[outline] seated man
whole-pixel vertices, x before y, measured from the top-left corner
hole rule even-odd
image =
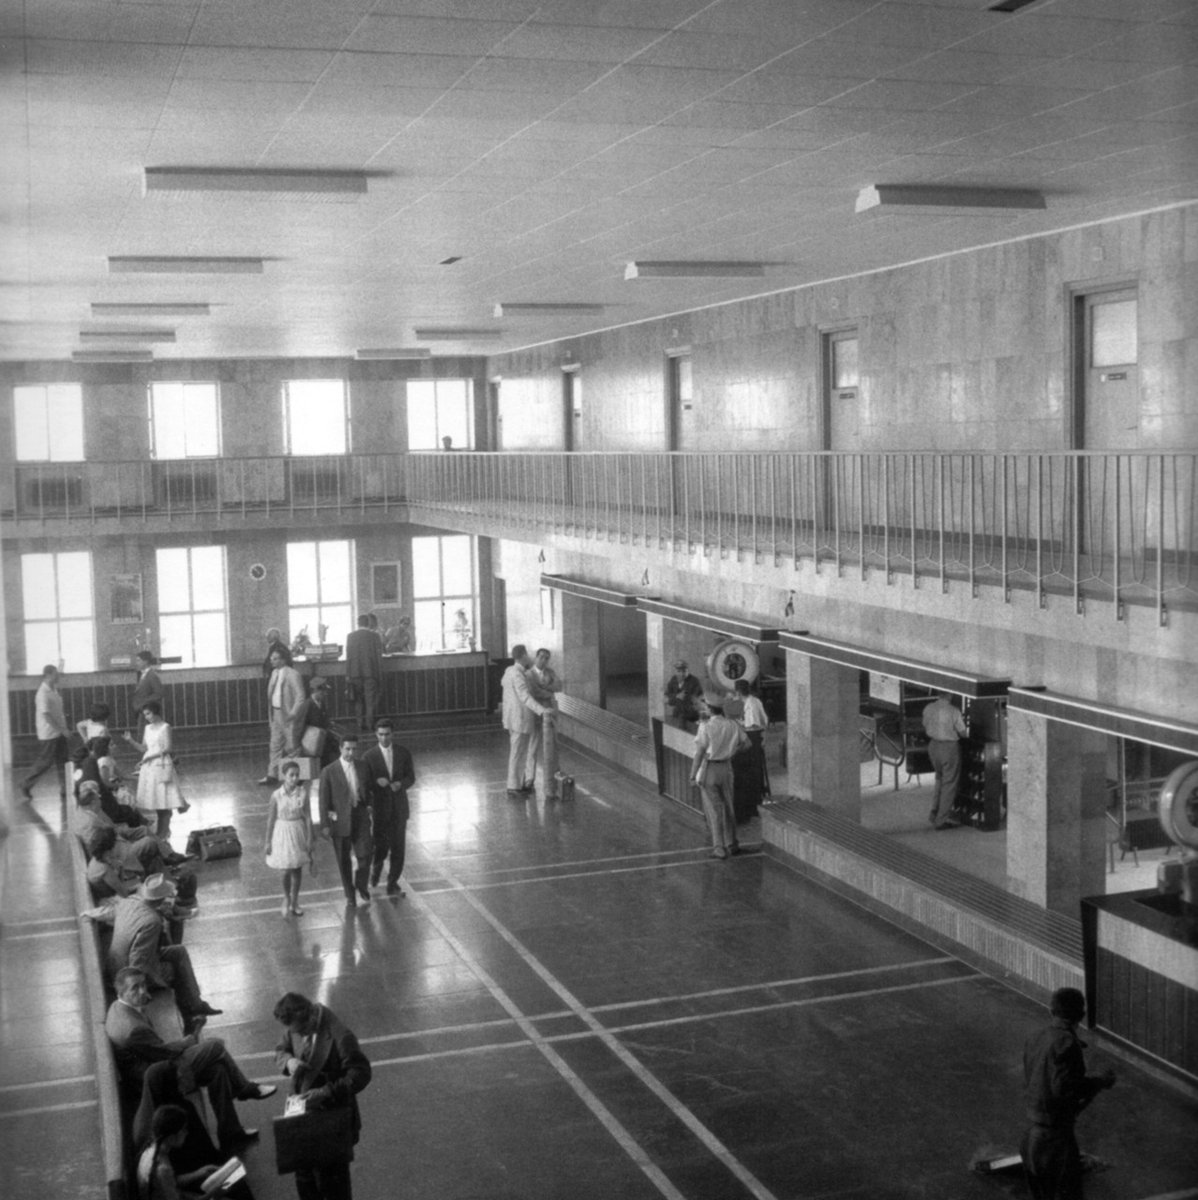
[[[147,826],[147,820],[132,803],[133,797],[123,782],[110,751],[111,740],[108,734],[91,738],[87,743],[87,752],[78,758],[75,771],[76,793],[84,781],[94,781],[99,784],[100,807],[115,823],[133,827]]]
[[[144,879],[144,873],[137,864],[123,861],[118,852],[120,845],[113,829],[100,828],[93,833],[86,846],[89,856],[86,875],[93,898],[102,905],[114,900],[134,895]],[[168,929],[173,943],[182,944],[183,921],[197,914],[196,901],[197,882],[194,874],[186,870],[180,870],[174,875],[175,897],[164,906],[163,914],[168,924]]]
[[[153,838],[145,827],[135,829],[114,823],[99,807],[99,784],[89,780],[80,784],[78,798],[71,820],[72,829],[86,848],[97,832],[104,829],[111,830],[116,838],[117,856],[122,865],[146,875],[165,872],[167,860],[157,839]],[[171,861],[183,861],[171,851]]]
[[[114,978],[117,997],[108,1010],[105,1026],[122,1077],[140,1090],[147,1069],[155,1062],[172,1061],[176,1066],[179,1090],[185,1094],[205,1086],[215,1115],[222,1150],[227,1154],[239,1143],[257,1139],[258,1130],[243,1128],[233,1101],[265,1099],[277,1091],[276,1085],[251,1081],[245,1075],[219,1039],[200,1039],[198,1030],[177,1041],[165,1042],[146,1018],[144,1011],[151,998],[146,973],[135,968],[123,968]]]
[[[125,967],[134,967],[144,976],[151,990],[173,989],[179,1008],[189,1027],[198,1027],[200,1018],[219,1014],[221,1010],[212,1007],[202,997],[188,951],[182,946],[173,943],[168,931],[163,909],[174,896],[174,886],[161,874],[148,876],[135,895],[119,899],[114,907],[113,932],[107,956],[107,970],[113,978]]]

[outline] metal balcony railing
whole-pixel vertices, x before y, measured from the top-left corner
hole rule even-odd
[[[1035,591],[1045,604],[1049,595],[1070,595],[1080,613],[1088,602],[1102,602],[1121,618],[1126,603],[1153,605],[1165,623],[1169,607],[1198,607],[1198,453],[722,453],[454,452],[17,465],[0,487],[0,515],[26,522],[201,518],[224,524],[247,518],[320,514],[335,519],[406,505],[432,523],[527,539],[553,535],[740,558],[869,576],[908,576],[915,586],[964,584],[977,595],[982,587]]]
[[[816,570],[909,576],[914,585],[963,583],[977,595],[983,586],[1036,591],[1044,604],[1050,594],[1071,595],[1079,613],[1089,600],[1109,604],[1121,619],[1125,603],[1154,605],[1165,624],[1169,607],[1198,604],[1198,561],[1194,540],[1198,524],[1198,454],[1072,452],[1051,454],[852,453],[465,453],[411,455],[408,489],[409,509],[497,519],[530,535],[546,534],[740,556],[777,564],[811,562]]]

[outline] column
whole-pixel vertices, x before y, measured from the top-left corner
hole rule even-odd
[[[787,743],[790,792],[803,799],[814,801],[852,820],[859,821],[861,809],[861,776],[859,746],[859,682],[857,669],[844,667],[797,651],[787,650]]]
[[[1105,891],[1105,792],[1106,734],[1058,722],[1023,710],[1010,709],[1007,722],[1008,757],[1007,876],[1010,891],[1044,907],[1077,918],[1080,897],[1101,894]]]
[[[561,673],[565,679],[569,695],[597,706],[603,706],[604,674],[598,604],[567,592],[560,592],[556,595],[560,603],[561,625],[561,643],[563,647],[563,661]]]

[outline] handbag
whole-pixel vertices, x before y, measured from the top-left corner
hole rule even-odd
[[[203,861],[207,861],[242,856],[242,846],[235,827],[230,825],[223,825],[194,830],[190,833],[187,843],[187,854],[196,855]]]
[[[299,1169],[316,1169],[352,1162],[354,1158],[352,1111],[348,1104],[335,1107],[305,1111],[291,1116],[274,1117],[273,1122],[277,1170],[279,1174],[291,1173]]]
[[[317,757],[321,756],[324,746],[326,734],[326,730],[317,726],[309,726],[304,730],[301,740],[301,747],[307,757]]]

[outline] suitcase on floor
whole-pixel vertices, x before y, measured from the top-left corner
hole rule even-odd
[[[204,862],[242,856],[242,846],[235,827],[227,825],[194,830],[189,836],[187,843],[187,853],[196,855]]]
[[[573,777],[560,772],[554,777],[557,784],[557,790],[558,798],[563,801],[572,801],[575,797],[575,781]]]

